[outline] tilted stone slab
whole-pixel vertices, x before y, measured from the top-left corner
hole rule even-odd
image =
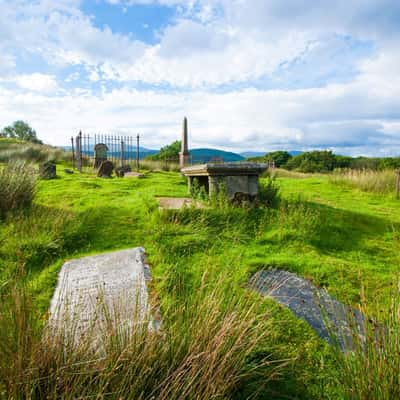
[[[148,292],[146,283],[150,278],[149,268],[145,261],[145,255],[143,247],[119,251],[72,260],[65,263],[62,267],[58,277],[58,283],[51,302],[50,311],[49,326],[58,332],[68,330],[72,333],[74,342],[78,341],[86,334],[99,332],[110,324],[117,324],[116,328],[129,330],[139,323],[149,323],[149,316]]]
[[[287,307],[298,317],[306,321],[316,332],[319,336],[329,342],[337,341],[342,350],[347,350],[352,348],[352,336],[355,331],[363,338],[365,330],[365,317],[357,310],[340,302],[328,294],[326,290],[315,286],[310,282],[293,273],[282,270],[272,269],[270,270],[263,270],[254,274],[251,280],[251,287],[263,295],[270,296],[279,303]]]

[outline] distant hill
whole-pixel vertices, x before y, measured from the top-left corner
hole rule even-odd
[[[246,158],[236,153],[216,149],[202,148],[199,149],[191,149],[190,151],[191,159],[192,163],[206,163],[210,161],[215,158],[220,158],[227,162],[243,161]]]
[[[150,155],[155,154],[159,152],[159,150],[150,149],[142,147],[139,146],[139,158],[142,159]],[[129,153],[130,155],[135,154],[136,154],[136,147],[134,146],[127,146],[125,149],[125,153]],[[114,152],[110,151],[108,153],[109,157],[113,156],[118,157],[120,153],[119,151]],[[61,148],[65,150],[66,151],[71,151],[71,146],[62,146]],[[93,151],[83,151],[83,153],[91,156],[93,155]]]
[[[248,151],[240,153],[241,156],[245,158],[256,157],[260,157],[265,155],[266,154],[265,150],[264,152],[254,151]]]
[[[249,158],[262,157],[269,153],[270,152],[265,151],[263,152],[251,151],[248,151],[240,153],[240,155],[246,158]],[[303,153],[302,151],[292,150],[287,152],[294,157]]]

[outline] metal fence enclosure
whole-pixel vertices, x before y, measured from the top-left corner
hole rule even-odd
[[[139,150],[139,135],[135,136],[106,135],[102,134],[87,135],[80,132],[75,138],[71,136],[72,158],[73,167],[81,171],[83,167],[89,167],[98,168],[102,161],[109,160],[113,162],[116,167],[134,163],[139,169],[140,148]]]

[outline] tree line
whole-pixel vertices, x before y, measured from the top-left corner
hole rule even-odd
[[[27,123],[21,120],[17,120],[12,125],[4,127],[0,132],[0,137],[19,140],[32,142],[34,143],[43,144],[37,137],[36,131]]]
[[[287,151],[276,151],[265,154],[265,156],[248,158],[249,161],[266,162],[274,162],[275,167],[307,173],[326,172],[330,172],[336,169],[363,169],[380,170],[400,168],[400,157],[386,157],[382,158],[374,157],[354,157],[337,155],[327,149],[320,151],[312,151],[306,152],[293,156]]]

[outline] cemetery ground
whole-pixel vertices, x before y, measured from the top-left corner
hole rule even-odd
[[[2,293],[12,293],[0,306],[0,397],[9,398],[83,398],[148,398],[156,392],[156,398],[278,398],[326,399],[364,398],[362,392],[352,391],[343,375],[345,370],[340,364],[341,356],[316,335],[308,325],[274,302],[249,290],[247,282],[253,273],[265,269],[276,268],[294,272],[327,289],[341,301],[353,305],[365,300],[372,315],[379,313],[375,306],[384,307],[391,303],[391,294],[397,286],[400,256],[400,203],[393,196],[368,193],[331,182],[328,176],[286,177],[278,178],[281,200],[276,208],[234,208],[227,205],[202,209],[160,210],[155,197],[187,197],[186,180],[175,172],[149,172],[141,179],[101,179],[92,174],[65,174],[63,165],[58,165],[58,180],[39,181],[34,204],[30,209],[10,214],[0,224],[0,284]],[[160,309],[168,343],[146,352],[145,340],[130,354],[113,353],[114,359],[132,357],[130,365],[137,364],[154,369],[141,375],[122,362],[105,363],[99,370],[87,359],[83,368],[77,357],[66,361],[42,359],[30,386],[21,384],[32,369],[31,349],[38,343],[60,267],[66,259],[139,246],[146,248],[153,278],[150,290],[152,304]],[[178,354],[191,348],[193,342],[198,343],[197,356],[179,369]],[[217,371],[211,368],[213,358],[219,350],[219,364],[231,366]],[[220,337],[227,347],[222,350],[208,337],[207,333]],[[376,398],[392,398],[383,388]],[[352,372],[359,375],[365,366],[359,366]],[[135,373],[142,382],[133,384]],[[377,375],[376,381],[391,386]],[[143,361],[140,350],[145,353],[149,360]],[[208,348],[210,358],[202,357]],[[178,376],[186,376],[185,383]]]

